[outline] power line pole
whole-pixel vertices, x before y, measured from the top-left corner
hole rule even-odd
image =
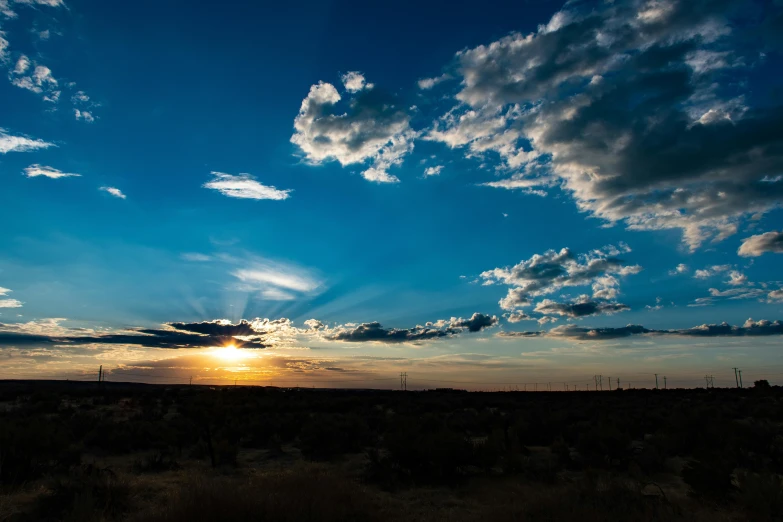
[[[735,379],[736,387],[739,388],[738,372],[738,368],[734,367],[733,369],[735,373]]]
[[[664,381],[664,388],[666,391],[667,387],[667,377],[665,376],[663,377]]]
[[[660,389],[659,388],[658,381],[658,375],[656,372],[655,376],[656,386],[656,390]]]
[[[98,379],[98,383],[100,384],[102,380],[102,366],[101,364],[99,368]]]
[[[620,386],[620,381],[618,377],[617,380],[617,388],[618,390],[621,389]]]
[[[714,388],[714,376],[710,375],[705,375],[705,379],[707,388]]]
[[[738,370],[739,376],[739,384],[740,388],[743,388],[742,377],[742,371],[740,370]]]
[[[407,391],[407,373],[405,372],[401,372],[400,375],[400,389],[403,391]]]

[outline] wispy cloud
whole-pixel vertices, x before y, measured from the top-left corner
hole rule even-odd
[[[252,292],[256,292],[265,299],[272,300],[292,300],[301,295],[311,295],[318,292],[322,287],[323,283],[314,276],[312,272],[306,269],[292,265],[264,259],[255,258],[244,267],[230,273],[241,282],[240,289]]]
[[[184,253],[180,256],[187,261],[198,262],[207,262],[212,260],[211,256],[199,253]]]
[[[84,110],[76,109],[75,107],[74,111],[74,115],[76,120],[82,120],[88,123],[91,123],[95,121],[95,118],[91,112]]]
[[[40,6],[57,7],[65,7],[65,4],[63,0],[0,0],[0,14],[1,14],[8,18],[15,18],[18,14],[11,8],[15,5],[34,7]]]
[[[18,87],[43,96],[44,101],[50,102],[54,103],[58,101],[61,93],[58,80],[54,77],[51,70],[46,66],[38,64],[32,61],[26,55],[21,55],[10,73],[9,78],[12,84]]]
[[[126,196],[120,189],[113,187],[104,186],[99,189],[108,193],[115,197],[122,199],[126,199]]]
[[[38,139],[33,139],[26,136],[17,136],[9,134],[6,129],[0,128],[0,154],[5,154],[9,152],[27,152],[56,146],[55,144]]]
[[[12,291],[6,288],[0,287],[0,308],[18,308],[24,306],[21,302],[15,299],[7,298],[5,297]]]
[[[424,174],[426,177],[439,175],[444,167],[442,165],[439,165],[435,166],[429,167],[425,169]]]
[[[69,177],[77,177],[81,176],[80,174],[63,172],[55,168],[38,164],[34,164],[24,169],[25,175],[28,177],[37,177],[41,176],[54,179]]]
[[[210,173],[216,178],[214,180],[206,183],[202,187],[215,190],[226,196],[245,199],[266,200],[284,200],[289,198],[292,190],[280,190],[272,186],[267,186],[257,181],[254,177],[249,174],[244,173],[237,175],[233,175],[214,171]]]

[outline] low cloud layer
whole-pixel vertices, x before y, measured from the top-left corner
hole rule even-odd
[[[291,342],[296,339],[354,342],[413,343],[458,335],[467,332],[478,332],[497,325],[498,317],[475,313],[469,319],[453,318],[410,328],[384,328],[377,322],[329,326],[315,319],[309,319],[299,328],[288,318],[241,320],[237,324],[224,319],[191,323],[179,322],[166,323],[160,328],[133,328],[120,331],[103,333],[90,330],[68,328],[61,326],[62,319],[41,322],[0,324],[0,346],[59,345],[131,345],[149,348],[181,349],[232,346],[258,349]]]
[[[619,327],[592,328],[573,325],[564,325],[545,331],[500,332],[498,335],[502,337],[522,337],[563,338],[584,341],[601,341],[640,335],[674,336],[691,337],[735,337],[783,335],[783,323],[779,320],[774,321],[764,320],[755,321],[748,319],[742,326],[734,326],[724,322],[719,324],[705,324],[686,329],[660,330],[648,329],[640,325],[630,325]]]
[[[341,326],[326,330],[324,334],[327,339],[351,342],[412,343],[462,334],[466,331],[475,333],[498,324],[498,317],[475,313],[469,319],[455,318],[427,323],[423,326],[419,325],[411,328],[385,328],[377,322]]]

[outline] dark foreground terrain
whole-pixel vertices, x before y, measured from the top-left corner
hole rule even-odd
[[[314,521],[602,521],[758,521],[783,519],[783,389],[760,382],[753,389],[524,393],[471,393],[449,390],[407,392],[291,389],[248,387],[205,387],[0,381],[0,521]]]

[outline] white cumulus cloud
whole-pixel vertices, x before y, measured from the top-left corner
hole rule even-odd
[[[292,190],[281,190],[271,186],[264,185],[257,181],[251,174],[242,173],[238,175],[233,175],[220,172],[210,172],[215,177],[212,181],[205,183],[202,187],[215,190],[226,196],[236,198],[262,200],[284,200],[289,198]]]

